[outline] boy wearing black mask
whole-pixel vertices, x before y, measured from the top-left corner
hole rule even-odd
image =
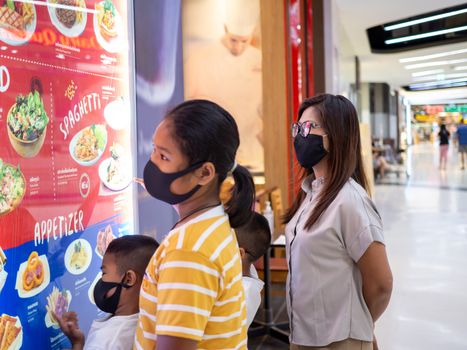
[[[66,313],[61,317],[54,315],[64,333],[71,341],[73,350],[83,350],[110,349],[115,350],[132,348],[138,318],[140,289],[145,270],[151,258],[158,246],[157,242],[151,237],[139,235],[119,237],[110,243],[103,258],[102,267],[102,277],[94,287],[94,299],[98,308],[111,315],[94,321],[86,339],[83,333],[79,328],[77,315],[74,311]]]

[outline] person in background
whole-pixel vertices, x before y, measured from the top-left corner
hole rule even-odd
[[[379,175],[380,180],[384,178],[385,174],[390,168],[390,167],[384,156],[382,151],[374,148],[373,153],[373,168],[375,172],[375,174]]]
[[[257,277],[258,275],[253,263],[265,255],[271,243],[271,233],[268,221],[263,215],[255,212],[253,219],[246,225],[235,230],[240,250],[240,254],[242,259],[243,285],[245,292],[245,298],[247,309],[247,327],[250,326],[254,318],[261,303],[261,292],[265,283]]]
[[[247,349],[246,311],[242,278],[242,266],[237,240],[233,228],[241,227],[253,218],[252,208],[255,196],[255,188],[250,172],[235,162],[239,141],[239,133],[234,119],[228,112],[215,103],[204,100],[192,100],[180,104],[167,114],[156,130],[153,139],[154,149],[144,171],[144,185],[150,195],[174,206],[180,217],[149,263],[141,289],[140,304],[140,313],[134,348],[147,350],[233,349]],[[223,207],[219,197],[221,184],[229,175],[233,175],[234,183],[229,201]]]
[[[286,252],[289,269],[287,284],[287,305],[289,317],[291,349],[327,349],[366,350],[378,347],[373,332],[375,323],[385,310],[389,302],[392,289],[392,276],[385,250],[381,217],[368,194],[369,187],[363,164],[358,118],[355,108],[349,100],[342,96],[323,94],[304,100],[299,109],[298,122],[291,125],[296,157],[302,168],[302,184],[295,201],[285,214]]]
[[[457,129],[458,143],[458,147],[461,163],[461,170],[465,170],[465,159],[467,151],[467,125],[465,124],[459,124]]]
[[[140,235],[130,235],[114,239],[109,245],[104,255],[102,265],[102,277],[97,283],[94,289],[94,299],[97,307],[110,315],[102,319],[94,321],[86,339],[79,327],[77,314],[73,312],[68,312],[60,316],[54,315],[61,329],[72,343],[72,350],[127,350],[132,348],[138,318],[139,306],[139,294],[141,285],[146,267],[158,246],[157,242],[151,237]]]
[[[253,171],[260,172],[264,170],[264,159],[262,141],[262,55],[260,50],[252,45],[255,30],[259,23],[260,13],[260,7],[259,0],[225,0],[224,27],[224,33],[220,38],[203,45],[196,45],[186,50],[185,77],[185,96],[189,99],[207,99],[221,105],[233,115],[237,123],[241,140],[237,156],[238,162],[247,166]]]
[[[449,141],[450,133],[447,129],[445,124],[441,124],[439,133],[438,133],[440,145],[440,154],[439,167],[440,169],[445,170],[446,168],[448,151],[449,147]]]

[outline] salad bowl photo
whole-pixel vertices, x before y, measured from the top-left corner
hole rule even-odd
[[[26,96],[18,95],[16,99],[16,103],[10,108],[7,118],[7,129],[10,142],[12,146],[21,157],[28,158],[34,157],[38,154],[42,147],[46,136],[47,126],[49,119],[44,109],[44,105],[39,93],[35,91],[30,93]]]

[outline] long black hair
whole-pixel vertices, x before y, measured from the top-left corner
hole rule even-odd
[[[327,175],[326,183],[320,194],[316,205],[310,216],[306,221],[305,228],[309,229],[315,223],[334,200],[347,181],[352,178],[368,192],[369,192],[368,180],[364,168],[358,116],[355,108],[351,102],[346,98],[340,95],[324,94],[318,94],[318,95],[305,99],[300,106],[298,114],[298,121],[309,107],[313,107],[320,115],[323,128],[326,132],[329,142],[329,172]],[[288,223],[295,215],[305,197],[304,191],[300,190],[295,200],[285,214],[283,219],[284,223]],[[314,176],[313,169],[303,169],[302,174],[302,180],[310,175]]]
[[[231,114],[217,104],[207,100],[191,100],[178,105],[167,114],[165,119],[172,121],[176,142],[178,142],[182,152],[187,156],[190,164],[208,161],[214,164],[218,178],[218,192],[222,184],[234,166],[236,153],[240,143],[237,125]],[[255,199],[255,188],[251,173],[244,167],[238,164],[232,173],[235,183],[231,191],[231,198],[225,205],[225,209],[229,217],[230,223],[233,228],[239,227],[249,222],[254,215],[252,210]]]

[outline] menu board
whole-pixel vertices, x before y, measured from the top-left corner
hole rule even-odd
[[[93,320],[102,316],[93,302],[93,287],[99,278],[103,255],[109,243],[119,236],[134,233],[134,195],[132,147],[133,118],[132,73],[130,68],[129,15],[128,1],[107,0],[103,1],[65,0],[22,1],[0,0],[0,349],[62,349],[70,345],[51,314],[51,310],[59,314],[69,310],[77,311],[81,328],[86,334]]]

